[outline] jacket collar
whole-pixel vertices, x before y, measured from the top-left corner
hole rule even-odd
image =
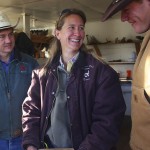
[[[73,66],[73,70],[76,68],[83,68],[81,67],[85,66],[86,59],[85,61],[85,59],[86,53],[82,51],[80,51],[79,55],[76,61]],[[50,64],[50,68],[55,68],[59,65],[59,61],[61,54],[59,51],[52,61],[51,66]]]
[[[14,59],[16,59],[21,60],[22,58],[22,57],[18,49],[15,47],[14,52]]]

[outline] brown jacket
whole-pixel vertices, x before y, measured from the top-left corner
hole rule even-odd
[[[146,35],[143,42],[141,46],[141,49],[135,64],[133,74],[132,94],[131,109],[132,124],[131,137],[130,144],[133,150],[149,150],[150,148],[150,29],[146,34]]]

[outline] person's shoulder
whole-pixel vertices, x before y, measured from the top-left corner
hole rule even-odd
[[[90,54],[87,54],[87,59],[90,64],[91,64],[97,69],[101,71],[108,72],[109,74],[113,74],[116,75],[116,71],[105,61],[100,57],[95,58],[95,57]]]
[[[22,52],[19,54],[21,54],[21,58],[24,60],[36,61],[37,60],[33,57],[29,55]]]
[[[89,61],[91,63],[95,63],[95,64],[104,66],[108,66],[107,62],[103,60],[100,56],[95,57],[91,54],[86,54],[87,56],[86,55],[87,61]]]
[[[36,66],[38,66],[39,65],[36,59],[33,57],[27,54],[21,52],[20,55],[21,53],[21,61],[28,63],[33,64]]]
[[[41,66],[36,67],[33,71],[34,75],[38,76],[38,77],[41,81],[46,79],[47,78],[49,74],[49,70],[48,70]]]

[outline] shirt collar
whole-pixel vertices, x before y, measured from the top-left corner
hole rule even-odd
[[[14,51],[12,51],[10,56],[8,62],[6,63],[0,60],[1,62],[5,64],[9,64],[14,58]]]
[[[70,63],[73,65],[74,63],[77,59],[79,55],[79,51],[77,54],[70,59],[67,63],[67,64]],[[60,64],[61,67],[65,68],[64,64],[62,60],[62,55],[61,55],[59,60]]]
[[[12,51],[12,52],[9,59],[9,64],[14,58],[14,51]]]

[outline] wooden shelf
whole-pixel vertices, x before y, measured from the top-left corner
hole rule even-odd
[[[44,47],[50,44],[50,43],[54,36],[48,36],[50,37],[45,36],[31,35],[31,41],[33,42],[35,49],[39,51],[43,49],[43,47]]]
[[[119,78],[120,82],[125,83],[131,83],[132,81],[132,79],[123,78]]]
[[[135,64],[135,62],[108,62],[109,66],[110,65],[123,64]]]

